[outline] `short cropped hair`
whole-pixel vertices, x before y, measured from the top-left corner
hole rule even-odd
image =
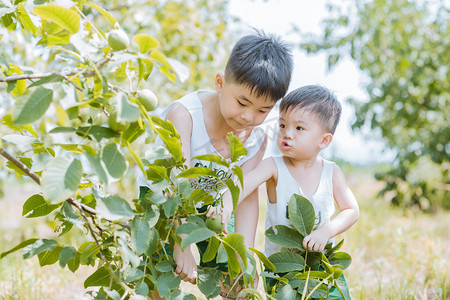
[[[267,35],[262,31],[256,31],[256,33],[242,37],[235,45],[232,50],[225,69],[225,79],[233,83],[238,84],[250,89],[250,92],[257,97],[265,96],[276,102],[285,95],[289,87],[293,65],[293,60],[290,48],[277,36],[272,34]]]
[[[284,97],[280,103],[280,112],[286,112],[295,109],[303,109],[308,112],[315,114],[321,124],[322,128],[326,131],[334,134],[342,112],[342,107],[333,92],[326,88],[318,85],[307,85],[294,90]]]

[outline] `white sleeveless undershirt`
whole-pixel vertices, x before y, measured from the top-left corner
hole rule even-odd
[[[289,201],[293,194],[297,194],[303,196],[311,202],[315,211],[315,222],[314,229],[322,227],[334,215],[335,211],[332,180],[333,168],[334,163],[323,159],[323,168],[318,187],[313,195],[305,195],[297,182],[290,173],[281,155],[273,158],[277,166],[278,177],[276,189],[276,203],[272,203],[268,202],[265,224],[265,229],[272,227],[276,231],[275,225],[283,225],[293,227],[287,217],[287,209]],[[265,255],[268,256],[281,251],[282,247],[273,243],[266,238],[265,241]]]
[[[205,126],[202,103],[199,98],[199,93],[206,92],[209,91],[200,90],[186,95],[180,99],[172,103],[166,108],[161,116],[162,119],[166,119],[168,113],[175,103],[180,103],[187,109],[192,119],[192,130],[190,144],[191,157],[208,154],[213,154],[223,157],[219,153],[213,146]],[[245,142],[244,146],[247,150],[247,154],[241,160],[236,163],[236,165],[240,166],[253,157],[259,151],[265,136],[265,132],[260,126],[255,126],[250,135]],[[203,161],[193,160],[191,166],[203,166],[223,170],[222,166]],[[143,175],[141,173],[137,179],[138,186],[150,186],[151,181],[146,181]],[[154,147],[163,146],[162,140],[158,137],[155,142]],[[198,188],[208,190],[208,186],[195,186]],[[212,183],[205,180],[200,185],[207,185]],[[224,172],[223,177],[231,175]]]

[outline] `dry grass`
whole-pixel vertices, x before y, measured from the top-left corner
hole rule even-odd
[[[373,180],[370,175],[363,175],[360,171],[348,180],[360,204],[361,215],[360,220],[347,232],[336,240],[345,239],[343,250],[353,256],[353,263],[345,273],[353,299],[442,299],[443,289],[450,290],[449,278],[447,274],[450,269],[450,212],[441,212],[431,215],[411,211],[407,212],[392,208],[387,201],[374,197],[381,186]],[[83,289],[83,281],[94,269],[82,268],[74,274],[67,269],[61,269],[57,264],[40,268],[36,257],[28,260],[23,260],[19,251],[0,260],[0,299],[89,299]],[[47,225],[40,219],[26,219],[21,216],[22,205],[27,198],[38,190],[34,185],[7,185],[5,189],[5,196],[0,201],[0,252],[6,251],[26,238],[54,236],[51,228],[53,220],[47,218]],[[262,200],[260,220],[256,242],[256,248],[263,249],[263,225],[266,205]],[[183,284],[183,290],[194,293],[200,299],[204,299],[194,285]],[[75,243],[78,241],[68,240]]]

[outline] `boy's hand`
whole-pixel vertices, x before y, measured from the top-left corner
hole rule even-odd
[[[181,248],[176,242],[174,245],[174,250],[173,255],[176,266],[176,270],[175,271],[176,275],[180,277],[184,281],[190,282],[195,285],[197,276],[197,265],[189,246],[184,249],[184,252]]]
[[[328,231],[324,226],[314,231],[303,239],[303,247],[311,251],[319,251],[317,252],[323,251],[328,242],[331,237],[330,233]]]

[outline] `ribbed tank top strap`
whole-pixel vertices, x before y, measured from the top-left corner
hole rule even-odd
[[[333,174],[333,162],[323,159],[323,170],[321,176],[319,187],[319,190],[315,193],[317,194],[325,192],[330,192],[332,196],[333,194],[332,176]]]

